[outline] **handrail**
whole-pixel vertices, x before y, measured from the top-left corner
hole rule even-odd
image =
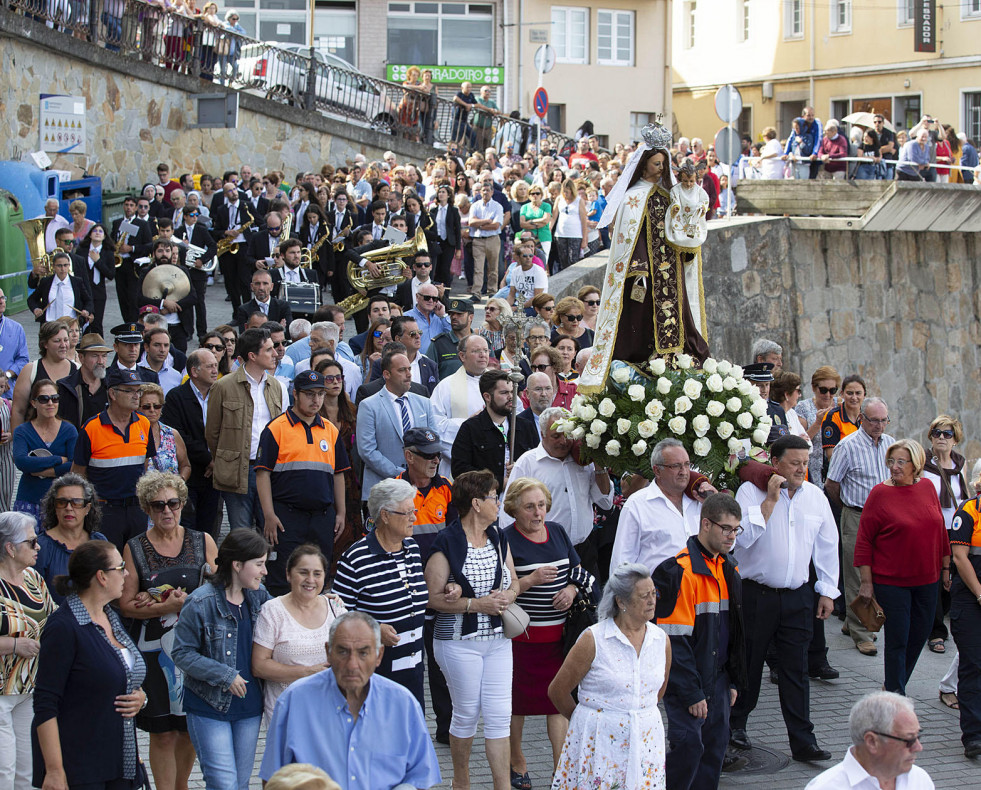
[[[341,118],[409,140],[464,154],[493,145],[500,151],[504,142],[511,140],[520,154],[535,143],[537,127],[529,122],[493,114],[487,127],[479,127],[487,116],[477,110],[468,110],[433,93],[428,96],[415,89],[328,63],[320,55],[254,39],[240,33],[176,11],[171,0],[8,0],[8,7],[36,21],[116,53],[235,89],[258,93],[270,99]],[[573,149],[572,137],[542,128],[539,149],[569,154]]]

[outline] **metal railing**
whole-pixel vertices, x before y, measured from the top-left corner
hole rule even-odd
[[[441,97],[367,75],[315,50],[259,41],[198,16],[178,13],[170,0],[9,0],[8,7],[52,28],[125,56],[305,109],[332,116],[406,139],[464,154],[491,146],[501,149],[506,141],[514,142],[517,152],[523,152],[530,146],[569,154],[573,149],[572,138],[543,128],[536,144],[537,126],[522,120],[465,108]]]

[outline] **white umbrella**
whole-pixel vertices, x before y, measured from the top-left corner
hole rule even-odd
[[[841,119],[844,122],[854,125],[869,128],[874,128],[874,117],[873,113],[867,112],[855,112]],[[884,128],[894,132],[895,128],[888,119],[884,119]]]

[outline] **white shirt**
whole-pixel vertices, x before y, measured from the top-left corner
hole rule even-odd
[[[503,209],[492,197],[490,201],[485,204],[482,199],[473,203],[469,217],[471,222],[476,219],[483,220],[492,220],[498,224],[497,230],[483,229],[472,229],[470,234],[472,238],[494,237],[500,234],[503,223]]]
[[[516,461],[508,481],[524,477],[531,477],[543,482],[551,493],[552,505],[546,514],[546,518],[563,526],[575,546],[588,538],[593,529],[593,503],[604,510],[613,506],[612,484],[609,493],[603,495],[597,483],[595,465],[581,466],[568,456],[564,459],[555,458],[541,445],[526,452]],[[502,511],[500,526],[505,528],[514,522],[513,518]],[[507,491],[507,487],[501,497],[502,502]]]
[[[197,400],[202,411],[202,417],[206,425],[207,422],[207,411],[210,394],[210,388],[207,394],[203,395],[195,383],[191,380],[191,389]]]
[[[255,460],[262,431],[272,418],[279,415],[272,415],[264,397],[264,390],[268,374],[264,370],[260,379],[256,381],[245,369],[244,374],[250,388],[250,392],[253,402],[253,408],[250,449],[250,460]],[[273,386],[280,386],[282,410],[285,411],[289,404],[286,394],[280,382],[273,377],[271,381],[277,382]]]
[[[855,757],[853,753],[854,747],[850,747],[842,762],[825,771],[812,779],[804,790],[880,790],[881,786],[877,778],[870,775]],[[914,764],[908,773],[897,775],[895,784],[896,790],[935,790],[935,784],[923,768]]]
[[[71,307],[75,305],[74,292],[68,275],[61,281],[56,274],[52,280],[48,296],[48,304],[45,315],[45,320],[50,322],[67,315],[75,315]]]
[[[436,431],[440,437],[442,448],[442,460],[440,466],[440,474],[452,479],[451,464],[452,446],[463,421],[483,409],[485,403],[479,392],[479,377],[466,374],[467,388],[467,415],[452,415],[452,400],[451,389],[460,380],[454,376],[450,376],[438,383],[430,398]]]
[[[744,532],[737,537],[733,552],[738,562],[740,577],[777,589],[797,589],[809,580],[809,564],[813,560],[817,576],[815,592],[832,599],[838,598],[838,533],[829,503],[821,489],[806,480],[791,498],[783,488],[768,521],[764,520],[761,507],[767,493],[749,481],[738,488],[736,499],[742,508]]]
[[[783,179],[786,162],[780,159],[783,151],[779,141],[775,138],[766,142],[761,151],[761,156],[774,155],[767,159],[763,159],[761,164],[762,176],[763,179]]]
[[[548,287],[548,277],[544,269],[532,264],[526,272],[519,264],[512,272],[510,283],[511,287],[515,288],[515,306],[519,308],[524,306],[526,302],[534,297],[536,288],[546,292]]]
[[[102,273],[95,266],[95,260],[98,260],[101,253],[102,246],[100,245],[97,247],[90,247],[90,251],[95,253],[95,259],[89,256],[86,256],[86,261],[92,276],[92,281],[95,286],[102,282]]]
[[[654,481],[648,487],[631,495],[622,509],[611,557],[611,571],[623,563],[642,563],[651,572],[664,561],[674,556],[685,547],[688,538],[699,533],[701,504],[683,493],[681,511],[662,493]]]
[[[288,283],[301,283],[302,281],[298,268],[291,268],[285,265],[281,271],[282,281]]]
[[[241,211],[241,202],[238,198],[235,203],[228,202],[228,220],[229,228],[235,228],[243,224],[240,220],[242,218]],[[240,243],[245,241],[244,234],[240,233],[232,241]]]
[[[58,213],[47,226],[45,233],[45,244],[46,252],[51,252],[55,250],[57,246],[56,244],[55,235],[59,229],[69,227],[70,222]]]

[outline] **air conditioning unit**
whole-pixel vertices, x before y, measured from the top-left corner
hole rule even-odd
[[[773,93],[773,82],[762,82],[762,97],[765,99],[772,99],[774,94]]]

